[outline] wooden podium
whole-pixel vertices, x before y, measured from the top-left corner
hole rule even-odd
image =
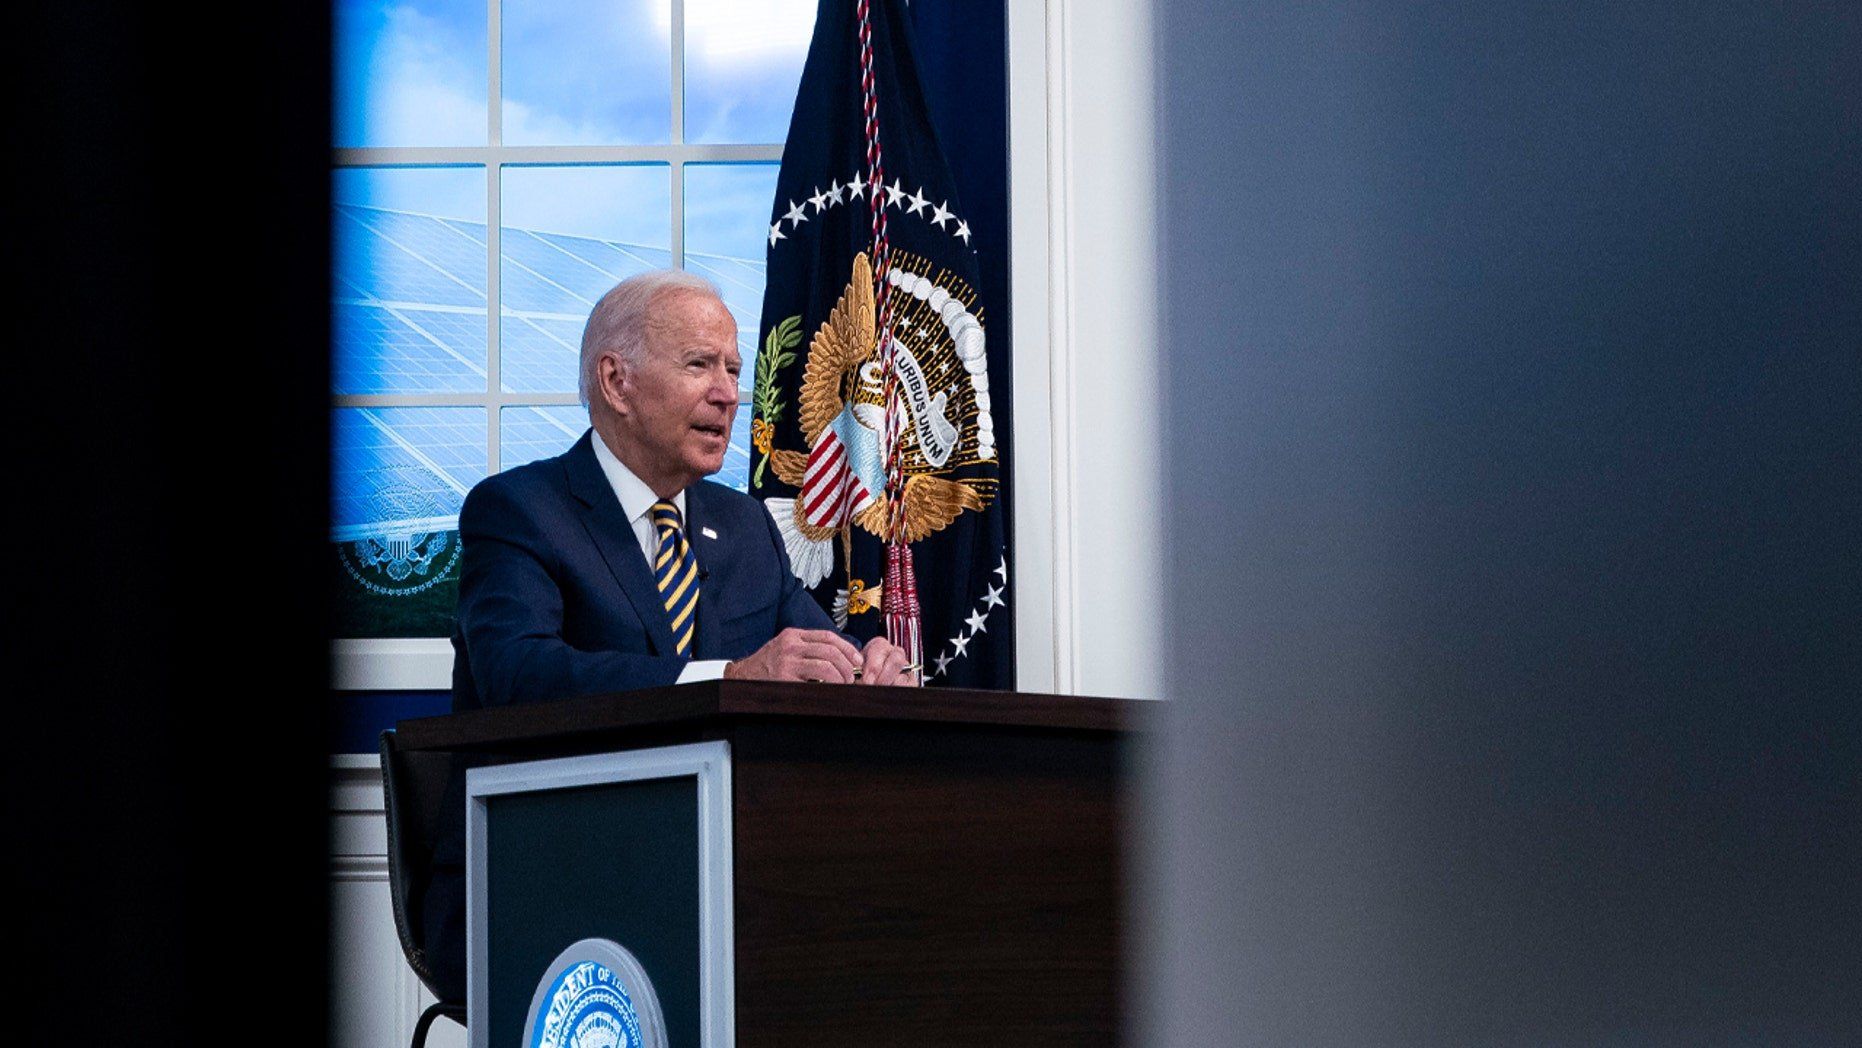
[[[472,754],[468,785],[470,1035],[474,1046],[524,1044],[552,956],[582,938],[613,940],[639,961],[672,1048],[929,1045],[1101,1045],[1118,1043],[1123,1016],[1121,916],[1128,742],[1140,702],[1013,693],[719,681],[402,722],[401,748]]]

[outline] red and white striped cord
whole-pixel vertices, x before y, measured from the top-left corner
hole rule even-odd
[[[865,132],[868,196],[871,207],[877,344],[881,357],[886,421],[882,441],[886,474],[887,534],[887,571],[882,602],[889,640],[904,649],[913,664],[923,665],[920,618],[911,553],[903,538],[905,533],[902,460],[900,450],[904,412],[891,335],[890,260],[884,200],[879,196],[885,185],[873,57],[870,0],[857,0],[857,10]]]

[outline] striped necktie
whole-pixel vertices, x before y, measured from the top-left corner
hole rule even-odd
[[[672,502],[663,500],[651,506],[651,517],[658,541],[654,562],[656,584],[667,610],[678,654],[690,655],[695,632],[695,611],[699,590],[695,557],[683,532],[679,510]]]

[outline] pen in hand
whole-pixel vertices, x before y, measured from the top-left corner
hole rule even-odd
[[[918,663],[910,663],[900,668],[902,672],[916,673],[921,668],[922,664]],[[857,681],[862,678],[863,668],[856,667],[853,672],[853,680]]]

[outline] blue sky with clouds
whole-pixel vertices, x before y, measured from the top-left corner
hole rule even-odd
[[[506,0],[501,9],[503,34],[501,118],[506,145],[647,144],[670,141],[670,0]],[[487,5],[481,0],[337,0],[335,144],[343,147],[483,146],[488,140]],[[686,131],[693,143],[782,143],[814,18],[814,0],[686,0]],[[505,168],[502,207],[505,225],[662,246],[668,244],[669,176],[666,167]],[[760,258],[774,184],[774,166],[694,166],[687,171],[687,249]],[[338,171],[334,188],[339,201],[484,221],[485,174],[475,169]]]
[[[503,140],[508,145],[648,144],[670,140],[670,0],[506,0],[501,9],[503,35],[501,108]],[[480,0],[336,0],[335,144],[342,147],[484,145],[487,140],[487,6]],[[814,17],[814,0],[686,0],[686,140],[705,143],[780,143],[784,137]]]

